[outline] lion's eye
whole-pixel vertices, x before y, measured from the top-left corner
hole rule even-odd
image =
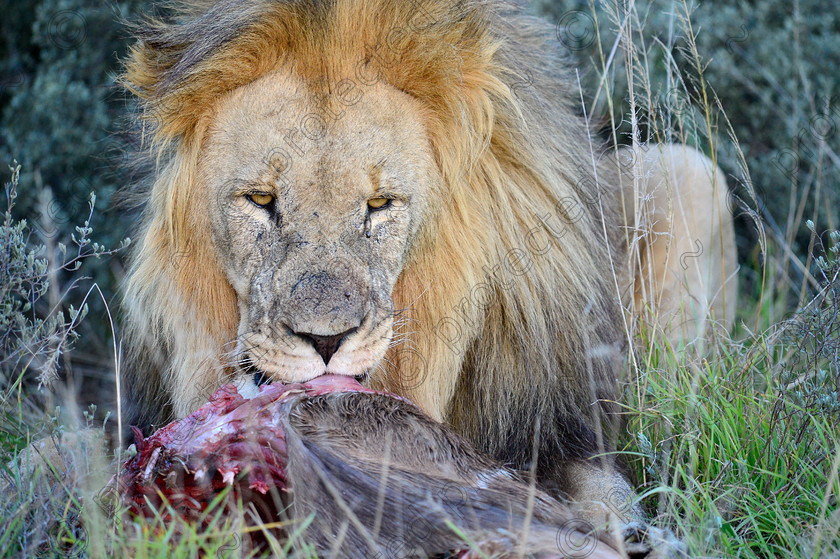
[[[374,209],[379,209],[383,208],[387,206],[391,203],[391,199],[382,197],[373,198],[368,201],[369,208]]]
[[[269,194],[259,193],[255,193],[253,194],[249,194],[247,197],[251,202],[258,206],[262,207],[266,207],[270,205],[274,200],[274,196]]]

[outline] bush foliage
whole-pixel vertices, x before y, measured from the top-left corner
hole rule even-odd
[[[13,212],[15,220],[25,218],[34,239],[45,245],[45,251],[52,251],[62,239],[67,244],[77,225],[88,219],[91,192],[98,198],[97,239],[107,246],[116,246],[127,235],[127,220],[114,207],[115,195],[126,183],[120,170],[123,141],[119,133],[125,113],[125,98],[115,86],[115,76],[127,47],[127,36],[118,19],[132,15],[142,2],[131,0],[107,3],[96,0],[19,0],[4,4],[0,27],[0,168],[2,175],[15,159],[21,163],[20,182]],[[80,326],[86,341],[71,357],[79,376],[97,376],[96,371],[108,371],[112,355],[108,322],[102,298],[91,299],[90,315]],[[86,264],[84,274],[99,285],[108,300],[115,301],[122,269],[118,259],[102,258]],[[68,289],[71,279],[66,270],[58,269],[53,276],[53,289],[61,293],[57,304],[68,312],[71,304],[79,308],[85,291]],[[63,370],[71,361],[62,361],[58,367]]]

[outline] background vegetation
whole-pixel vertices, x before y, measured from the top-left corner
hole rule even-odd
[[[98,205],[91,224],[97,228],[97,241],[109,246],[118,245],[126,235],[131,212],[117,208],[115,193],[129,182],[122,167],[125,142],[120,132],[126,113],[125,98],[115,86],[118,61],[127,48],[127,35],[117,18],[130,16],[141,3],[133,0],[107,4],[94,0],[24,0],[4,3],[0,27],[0,159],[4,181],[14,160],[21,164],[20,181],[13,217],[25,220],[32,245],[44,244],[43,254],[53,272],[47,296],[32,305],[39,316],[80,306],[88,289],[95,281],[106,297],[90,298],[88,317],[77,325],[84,341],[57,363],[57,371],[85,401],[113,405],[113,376],[112,341],[104,303],[115,307],[118,280],[123,274],[121,258],[93,258],[71,276],[70,271],[56,269],[59,261],[58,243],[72,244],[70,237],[90,214],[89,198],[95,191]],[[74,279],[85,277],[80,289],[68,290]]]
[[[838,235],[840,219],[840,6],[815,0],[725,0],[685,5],[682,1],[588,2],[541,0],[531,9],[557,23],[558,38],[580,69],[587,111],[601,122],[600,132],[607,142],[676,140],[698,146],[723,167],[734,195],[743,291],[736,332],[713,343],[711,357],[675,352],[660,340],[640,337],[633,354],[625,404],[629,413],[626,452],[639,482],[651,490],[644,502],[650,512],[685,536],[698,554],[717,556],[840,556],[838,494],[840,355]],[[114,411],[115,338],[108,310],[115,312],[126,234],[134,210],[119,204],[119,191],[134,180],[123,166],[127,100],[113,83],[128,42],[120,20],[151,8],[149,1],[17,0],[4,5],[0,33],[0,163],[21,163],[16,199],[7,186],[5,215],[0,234],[0,399],[0,463],[28,444],[82,414],[66,414],[69,403],[96,404],[83,421],[101,420]],[[89,538],[78,516],[101,514],[100,507],[84,507],[75,487],[46,499],[32,484],[0,510],[0,524],[9,526],[0,543],[11,554],[112,552],[166,556],[169,533],[148,526],[120,532],[118,537]],[[197,545],[212,554],[231,541],[211,537],[178,545],[185,556]],[[64,413],[54,408],[59,394],[67,394]]]

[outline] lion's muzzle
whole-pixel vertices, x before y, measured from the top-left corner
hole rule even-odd
[[[266,273],[254,283],[247,322],[242,324],[241,344],[238,349],[239,369],[250,375],[259,373],[269,379],[300,382],[328,373],[350,376],[365,376],[383,357],[392,336],[392,303],[389,297],[371,298],[371,281],[363,268],[353,261],[334,266],[337,260],[328,261],[328,265],[312,266],[312,258],[296,260],[289,259],[277,269]],[[292,270],[292,266],[305,269]]]
[[[281,299],[278,303],[283,322],[296,334],[311,341],[327,363],[330,357],[324,357],[325,353],[333,354],[342,337],[358,327],[367,313],[368,298],[362,281],[357,280],[352,274],[345,274],[341,277],[325,270],[314,272],[305,272],[297,277],[287,290],[281,287],[280,293],[288,292],[285,302]]]

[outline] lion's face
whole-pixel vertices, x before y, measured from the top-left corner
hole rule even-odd
[[[349,93],[345,85],[326,93],[317,93],[298,78],[276,72],[231,93],[221,101],[206,134],[197,171],[212,230],[212,242],[219,263],[237,295],[240,316],[234,361],[241,371],[286,381],[304,381],[325,373],[358,376],[366,374],[382,360],[392,339],[394,310],[391,293],[412,252],[422,224],[430,222],[441,180],[422,122],[422,110],[413,98],[385,85],[366,86]]]

